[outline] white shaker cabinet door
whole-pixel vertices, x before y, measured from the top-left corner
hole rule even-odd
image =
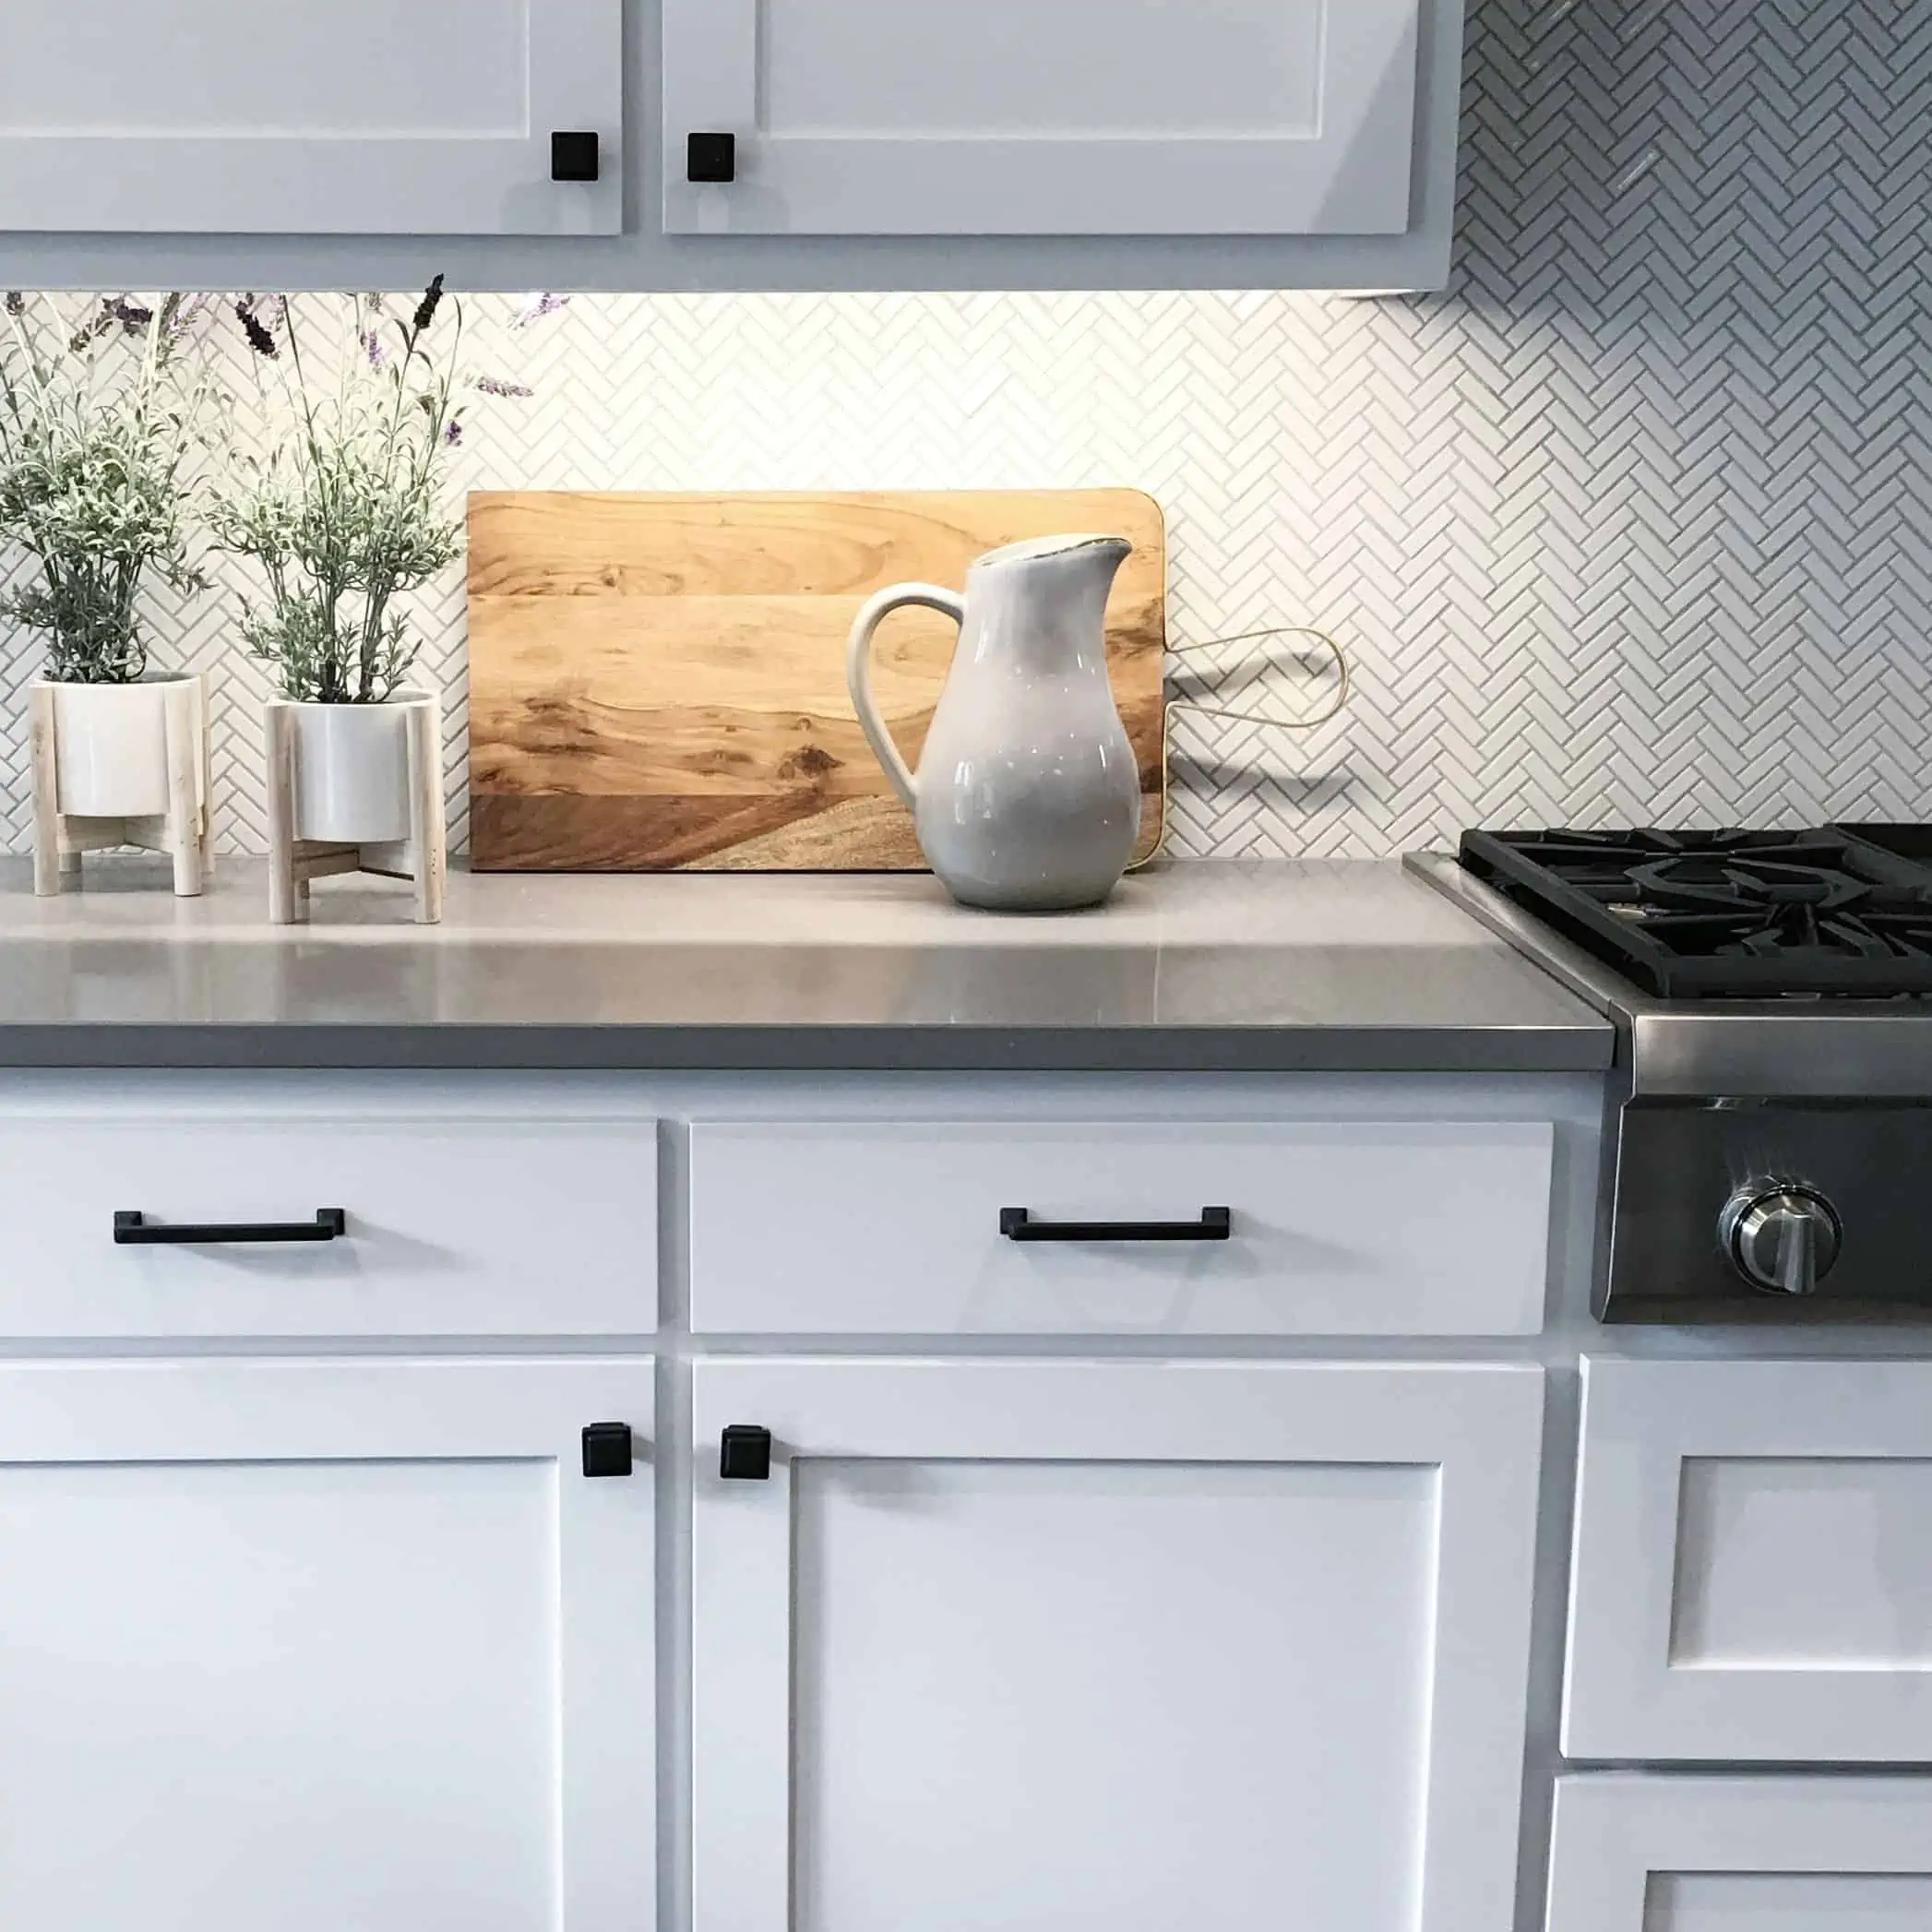
[[[1569,1757],[1592,1759],[1916,1764],[1932,1761],[1932,1363],[1906,1361],[1637,1361],[1586,1359],[1562,1747]]]
[[[615,233],[620,221],[621,0],[20,0],[0,17],[0,230],[134,233],[482,234]],[[597,180],[553,180],[553,133],[597,137]]]
[[[637,1932],[654,1914],[651,1367],[647,1360],[58,1363],[0,1366],[0,1925],[29,1932]],[[635,1429],[635,1474],[587,1478],[581,1431],[595,1423]]]
[[[1557,1783],[1546,1932],[1922,1932],[1932,1924],[1932,1783],[1923,1780],[1816,1778],[1747,1779],[1597,1775],[1560,1779]]]
[[[664,0],[665,228],[672,233],[892,234],[1375,235],[1409,229],[1421,26],[1461,42],[1461,0],[1018,0],[942,8],[891,0]]]
[[[695,1366],[693,1880],[696,1932],[1233,1931],[1302,1926],[1373,1932],[1509,1932],[1514,1896],[1542,1400],[1542,1372],[1524,1366],[735,1360]],[[769,1432],[769,1474],[758,1478],[760,1437],[727,1478],[720,1448],[726,1428]]]

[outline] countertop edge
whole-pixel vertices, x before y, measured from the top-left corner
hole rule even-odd
[[[1405,1026],[995,1027],[906,1024],[770,1025],[531,1024],[75,1021],[0,1026],[0,1069],[197,1068],[623,1071],[908,1072],[1604,1073],[1613,1065],[1615,1033],[1607,1021],[1598,1026]]]

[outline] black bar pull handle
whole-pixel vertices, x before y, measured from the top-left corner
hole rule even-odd
[[[346,1212],[340,1208],[318,1209],[311,1222],[217,1223],[149,1223],[140,1210],[116,1210],[113,1220],[113,1240],[117,1245],[200,1245],[239,1243],[328,1242],[346,1235]]]
[[[1004,1208],[999,1211],[1000,1234],[1016,1242],[1058,1242],[1065,1243],[1225,1241],[1231,1237],[1232,1215],[1227,1206],[1204,1207],[1196,1222],[1049,1222],[1033,1220],[1025,1208]]]

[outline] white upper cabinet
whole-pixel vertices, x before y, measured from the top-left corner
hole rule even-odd
[[[0,25],[0,230],[136,233],[509,235],[614,233],[621,216],[621,0],[172,0],[161,6],[118,0],[64,0],[8,7]],[[595,137],[596,179],[581,179],[590,158],[584,139],[561,143],[554,179],[553,135]]]
[[[880,235],[1400,235],[1411,227],[1421,28],[1432,0],[987,0],[943,10],[885,0],[663,0],[665,228],[674,233]],[[1437,10],[1437,32],[1461,28],[1459,1]]]
[[[0,287],[406,289],[441,269],[459,290],[1431,289],[1447,283],[1454,211],[1465,0],[988,0],[949,9],[858,0],[19,0],[0,9]],[[660,120],[662,141],[625,138],[626,86]]]

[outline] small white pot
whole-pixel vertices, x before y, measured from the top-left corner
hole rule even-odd
[[[169,810],[167,697],[170,688],[195,682],[193,674],[149,672],[138,682],[124,685],[50,682],[54,730],[57,810],[67,816],[90,817],[161,817]],[[200,707],[196,705],[197,729],[201,729]]]
[[[420,924],[440,919],[447,860],[442,778],[440,700],[433,691],[407,688],[375,705],[328,705],[269,698],[264,716],[269,870],[269,917],[280,925],[307,917],[312,880],[352,871],[408,879],[415,886],[413,915]]]
[[[411,784],[406,701],[424,694],[400,688],[388,702],[373,704],[292,703],[287,706],[292,734],[295,837],[306,841],[359,845],[383,843],[409,837]]]
[[[39,895],[58,894],[67,882],[79,883],[83,854],[129,844],[171,855],[175,894],[191,897],[201,892],[209,860],[208,713],[206,679],[198,673],[156,673],[130,685],[89,685],[37,679],[28,685],[34,836],[34,890]]]

